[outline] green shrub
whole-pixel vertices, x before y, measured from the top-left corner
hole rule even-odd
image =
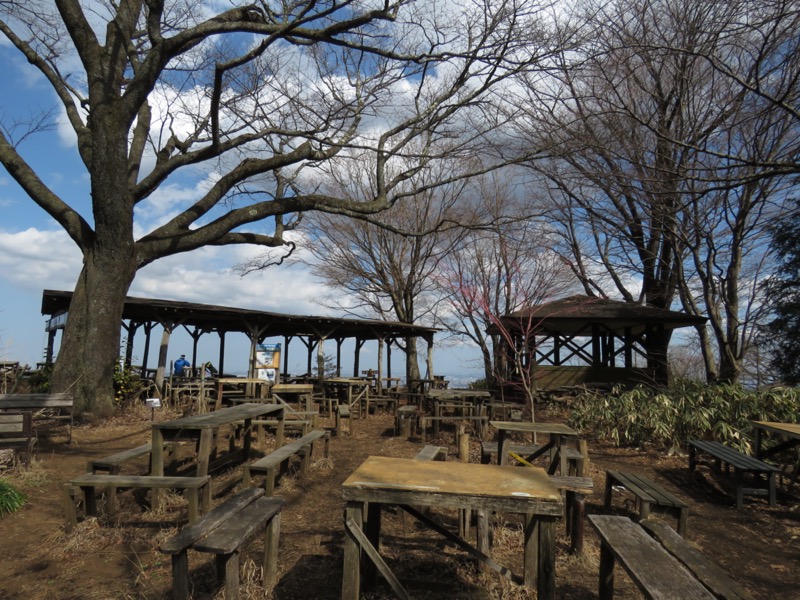
[[[0,517],[18,511],[24,504],[26,499],[24,495],[10,484],[4,480],[0,478]]]
[[[141,380],[138,374],[133,371],[130,366],[122,366],[120,359],[115,363],[113,379],[115,398],[115,403],[118,407],[122,407],[128,403],[138,399],[143,387]]]
[[[752,441],[750,420],[793,422],[797,419],[800,405],[800,391],[796,388],[775,388],[764,391],[749,391],[737,385],[708,385],[693,381],[680,381],[665,389],[657,389],[641,386],[625,391],[616,388],[609,394],[585,393],[578,397],[572,407],[569,422],[572,427],[608,439],[621,446],[651,444],[667,448],[686,444],[687,439],[705,439],[721,441],[744,452],[750,452]]]

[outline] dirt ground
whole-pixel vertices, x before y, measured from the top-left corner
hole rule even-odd
[[[120,508],[116,523],[105,518],[82,520],[74,532],[65,534],[61,492],[65,481],[84,472],[87,459],[105,456],[149,441],[150,411],[142,410],[101,424],[76,426],[71,444],[61,431],[40,434],[38,456],[31,467],[1,474],[29,497],[23,510],[0,519],[0,598],[4,600],[159,599],[170,598],[171,574],[169,557],[158,552],[158,544],[177,532],[186,519],[186,503],[179,495],[169,495],[165,508],[152,512],[145,501],[128,492],[120,494]],[[688,539],[760,599],[800,599],[800,484],[788,496],[782,489],[777,507],[771,510],[763,498],[746,497],[744,510],[734,510],[732,499],[706,469],[690,478],[685,457],[638,449],[620,449],[602,441],[589,438],[590,474],[596,491],[587,501],[587,513],[603,513],[604,472],[609,467],[647,474],[690,503]],[[353,434],[332,438],[330,460],[317,456],[307,478],[285,477],[276,492],[287,500],[282,512],[278,585],[269,597],[279,599],[340,598],[343,538],[341,484],[368,455],[411,457],[421,448],[421,442],[394,437],[392,416],[382,412],[354,422]],[[493,574],[482,574],[465,554],[401,511],[385,511],[381,552],[415,598],[513,599],[532,598],[536,595]],[[579,600],[597,597],[599,554],[597,537],[587,524],[585,554],[572,557],[563,526],[557,529],[557,598]],[[511,516],[496,515],[492,554],[500,562],[520,574],[522,549],[520,523]],[[208,555],[189,553],[194,599],[222,598],[222,591],[215,585],[213,564]],[[247,547],[240,591],[242,598],[264,598],[256,567],[262,547],[258,539]],[[238,470],[215,475],[215,505],[231,494]],[[642,598],[623,571],[618,569],[616,585],[618,599]],[[439,437],[428,436],[428,443],[449,446],[449,460],[457,460],[453,430],[444,429]],[[631,504],[615,493],[615,514],[630,514]],[[368,598],[393,598],[387,585],[369,593]],[[124,472],[145,472],[146,462],[128,464]],[[563,420],[563,415],[538,412],[539,420]],[[478,462],[479,442],[472,438],[471,462]],[[453,523],[456,515],[436,513],[442,521]],[[165,411],[154,416],[160,420],[176,416]],[[323,417],[322,426],[333,425]]]

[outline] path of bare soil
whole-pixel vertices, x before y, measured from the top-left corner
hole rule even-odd
[[[29,470],[16,470],[7,477],[29,497],[24,509],[0,520],[0,600],[167,599],[170,595],[170,559],[157,551],[158,544],[176,532],[187,516],[181,496],[169,496],[166,508],[151,512],[129,493],[121,494],[119,521],[87,519],[71,535],[64,532],[61,499],[62,483],[83,472],[87,461],[149,441],[150,413],[143,410],[101,424],[77,426],[71,445],[61,433],[41,437],[38,458]],[[744,510],[734,510],[732,500],[706,471],[689,478],[685,456],[668,457],[658,452],[616,448],[604,442],[589,439],[590,469],[596,492],[587,502],[587,513],[601,513],[605,468],[632,470],[649,475],[690,503],[689,540],[760,599],[800,599],[800,489],[792,496],[780,495],[778,508],[770,509],[763,499],[748,498]],[[341,483],[369,455],[413,457],[421,444],[392,436],[392,416],[382,413],[355,422],[354,433],[332,439],[330,460],[317,460],[306,479],[285,478],[277,493],[286,499],[281,525],[279,583],[270,597],[283,600],[340,598],[343,530]],[[414,598],[512,599],[535,598],[533,594],[493,575],[480,574],[465,555],[403,513],[388,513],[385,519],[381,551],[401,579],[415,581],[411,589]],[[597,597],[598,551],[595,533],[587,526],[586,550],[582,557],[568,555],[568,540],[559,527],[557,563],[557,598],[581,600]],[[519,524],[511,517],[497,516],[492,555],[519,573],[522,541]],[[191,553],[190,560],[195,600],[223,597],[214,584],[213,565],[209,556]],[[261,548],[259,540],[247,547],[241,592],[243,598],[265,597],[255,570]],[[617,574],[617,599],[642,598],[623,571]],[[215,503],[224,500],[223,487],[234,477],[234,471],[215,477]],[[450,460],[456,460],[453,431],[444,430],[439,438],[427,442],[450,446]],[[369,594],[372,599],[394,597],[386,587]],[[130,465],[129,472],[144,472],[146,463]],[[472,461],[478,461],[478,441],[472,441]],[[630,514],[619,500],[613,512]],[[561,420],[561,415],[539,414],[546,420]],[[174,417],[166,413],[155,416],[159,420]]]

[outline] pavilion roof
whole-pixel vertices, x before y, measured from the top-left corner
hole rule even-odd
[[[678,311],[666,310],[646,305],[580,295],[576,295],[548,303],[527,307],[502,318],[510,326],[519,327],[522,321],[530,323],[530,327],[557,334],[573,334],[587,331],[587,326],[594,324],[602,325],[606,330],[621,331],[629,328],[634,333],[641,333],[647,326],[660,325],[667,329],[673,329],[701,325],[708,320],[704,317],[693,316]]]
[[[206,332],[228,332],[257,333],[261,339],[276,336],[303,336],[333,338],[383,339],[417,336],[429,339],[440,329],[389,321],[363,319],[294,315],[230,307],[147,298],[127,297],[122,319],[142,323],[151,323],[193,326]],[[53,317],[67,313],[73,292],[63,291],[43,290],[41,314]]]

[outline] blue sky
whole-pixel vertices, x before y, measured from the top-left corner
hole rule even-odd
[[[74,244],[51,218],[32,201],[0,165],[0,341],[0,361],[12,360],[32,365],[42,359],[47,340],[44,317],[41,313],[42,289],[72,290],[81,267],[81,256]],[[232,271],[233,266],[261,253],[262,249],[239,246],[227,248],[205,248],[195,252],[161,260],[140,271],[132,285],[129,295],[306,315],[332,314],[314,301],[330,291],[301,266],[281,267],[243,278]],[[59,126],[22,142],[21,152],[48,186],[89,219],[88,178],[75,150],[73,137],[66,127]],[[0,117],[5,125],[23,121],[57,105],[54,93],[34,70],[0,37],[0,79],[3,83]],[[482,377],[475,349],[443,345],[438,339],[434,354],[435,373],[466,380]],[[180,181],[142,208],[142,226],[151,225],[146,220],[162,218],[167,206],[177,198],[190,196],[202,181]],[[246,337],[231,335],[226,340],[226,371],[246,371],[248,344]],[[174,334],[170,346],[170,361],[191,350],[190,337],[181,329]],[[201,338],[199,359],[216,361],[218,338],[214,335]],[[294,371],[305,371],[306,359],[297,342],[292,347],[289,368]],[[362,352],[361,369],[376,367],[377,349],[367,345]],[[136,338],[135,355],[141,359],[143,338],[141,334]],[[393,372],[402,372],[402,361],[394,352]],[[353,362],[346,354],[342,364],[351,368]],[[154,335],[154,345],[160,337],[159,329]],[[151,347],[150,356],[157,356],[157,349]]]

